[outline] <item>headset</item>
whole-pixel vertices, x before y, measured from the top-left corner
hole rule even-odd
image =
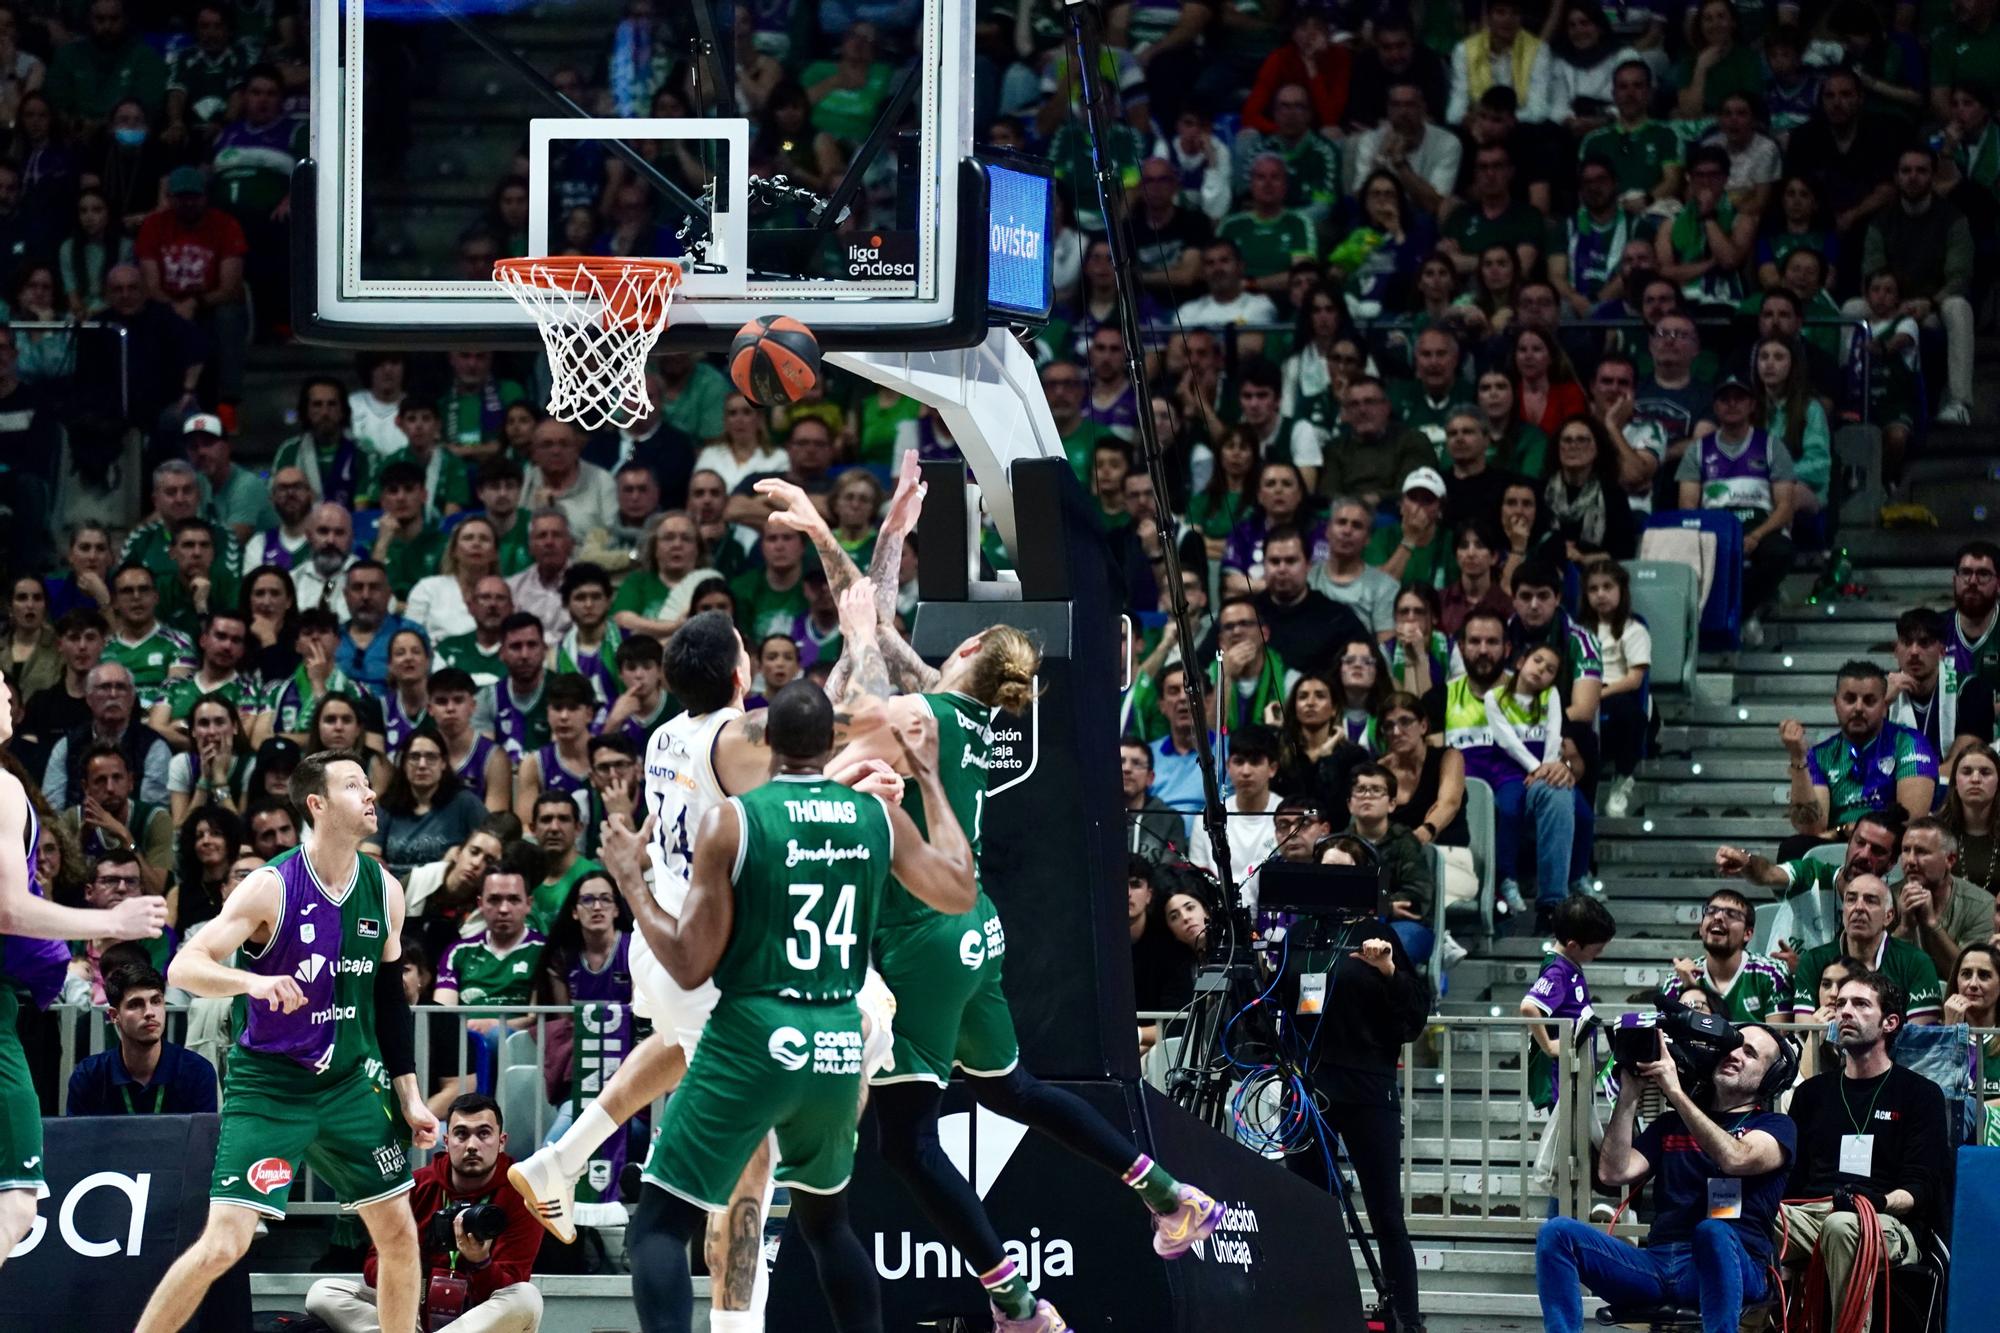
[[[1738,1032],[1757,1027],[1771,1035],[1777,1045],[1771,1064],[1757,1090],[1757,1103],[1767,1108],[1796,1081],[1799,1067],[1798,1048],[1791,1038],[1762,1022],[1740,1024]]]

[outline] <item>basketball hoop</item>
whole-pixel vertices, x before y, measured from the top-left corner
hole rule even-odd
[[[669,308],[684,275],[681,266],[671,259],[564,256],[501,259],[494,264],[494,279],[537,320],[550,363],[553,381],[548,411],[586,431],[628,427],[652,411],[645,380],[645,362],[668,323]]]

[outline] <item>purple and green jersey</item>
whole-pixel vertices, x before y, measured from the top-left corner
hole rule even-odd
[[[70,949],[65,941],[7,935],[0,937],[0,984],[10,984],[24,990],[38,1008],[46,1009],[58,998],[70,964]],[[32,803],[27,803],[24,796],[28,817],[25,853],[29,894],[38,897],[47,897],[38,877],[36,849],[39,843],[40,826]]]

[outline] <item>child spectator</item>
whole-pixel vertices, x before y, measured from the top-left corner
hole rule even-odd
[[[1605,814],[1612,818],[1624,817],[1629,811],[1637,764],[1644,755],[1648,721],[1643,692],[1649,672],[1652,647],[1648,628],[1632,612],[1628,572],[1613,560],[1599,560],[1585,569],[1585,596],[1589,612],[1581,620],[1598,645],[1603,675],[1599,722],[1601,762],[1617,775],[1607,795]]]
[[[1583,968],[1597,959],[1617,933],[1616,923],[1606,907],[1589,895],[1576,895],[1563,900],[1555,909],[1551,932],[1558,949],[1544,960],[1542,971],[1520,1002],[1518,1012],[1526,1018],[1561,1020],[1580,1026],[1593,1016],[1591,991]],[[1537,1022],[1527,1029],[1533,1043],[1528,1062],[1528,1082],[1530,1099],[1539,1110],[1553,1107],[1558,1101],[1561,1036],[1548,1023]]]

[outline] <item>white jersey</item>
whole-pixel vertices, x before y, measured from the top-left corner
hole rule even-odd
[[[743,714],[736,707],[724,707],[698,717],[683,713],[655,730],[649,741],[644,763],[644,810],[655,822],[648,848],[651,886],[657,902],[667,911],[679,915],[690,885],[693,831],[707,811],[728,799],[713,769],[713,746],[722,727]]]

